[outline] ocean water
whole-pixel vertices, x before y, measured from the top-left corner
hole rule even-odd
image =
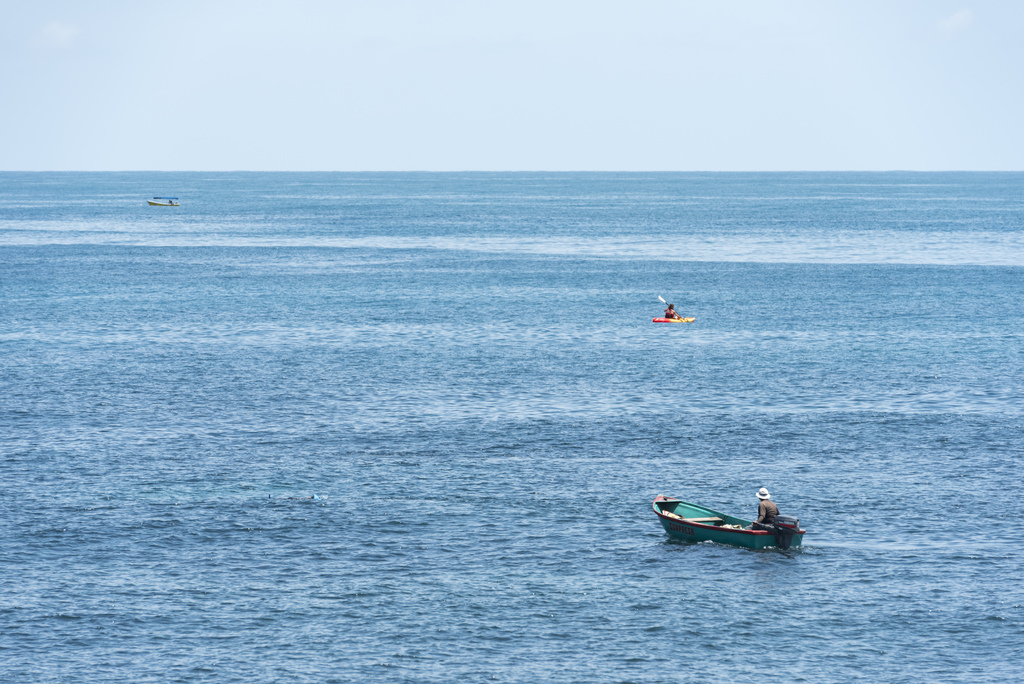
[[[0,195],[0,680],[12,682],[1008,682],[1024,680],[1024,481],[1024,174],[902,173],[657,174],[1,173]],[[761,486],[808,530],[801,551],[758,551],[667,539],[650,506],[661,493],[751,518]],[[696,323],[656,326],[660,294]],[[155,195],[180,197],[177,209],[145,205]]]

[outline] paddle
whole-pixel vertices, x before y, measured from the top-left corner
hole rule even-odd
[[[658,294],[658,298],[662,303],[667,305],[668,303],[666,300],[659,295]],[[682,317],[677,314],[677,317]]]

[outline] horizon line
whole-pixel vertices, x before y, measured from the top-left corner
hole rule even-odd
[[[456,169],[449,170],[409,169],[348,170],[332,169],[178,169],[171,170],[159,169],[0,169],[0,173],[339,173],[362,174],[376,173],[385,174],[462,174],[469,173],[492,174],[529,174],[546,173],[561,174],[608,173],[631,174],[669,174],[692,173],[715,174],[770,173],[1022,173],[1024,169],[922,169],[903,168],[899,169],[735,169],[715,170],[707,169],[671,170],[667,169],[645,170],[601,169],[597,170],[567,169]]]

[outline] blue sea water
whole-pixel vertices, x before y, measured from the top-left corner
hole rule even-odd
[[[12,682],[1004,682],[1024,680],[1024,556],[1022,544],[1024,421],[1024,173],[543,174],[1,173],[0,195],[0,679]],[[668,539],[650,508],[659,493],[751,518],[761,486],[808,530],[802,551],[757,551]],[[656,326],[660,294],[696,323]],[[155,195],[180,197],[177,209],[145,205]]]

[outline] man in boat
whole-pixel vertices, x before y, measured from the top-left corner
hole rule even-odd
[[[667,308],[664,314],[664,318],[669,319],[681,319],[682,317],[675,311],[673,303],[669,303]]]
[[[758,518],[751,526],[752,529],[758,529],[771,531],[774,530],[774,520],[779,514],[779,510],[776,504],[770,500],[770,494],[766,488],[762,487],[757,493],[757,497],[760,501],[758,509]]]

